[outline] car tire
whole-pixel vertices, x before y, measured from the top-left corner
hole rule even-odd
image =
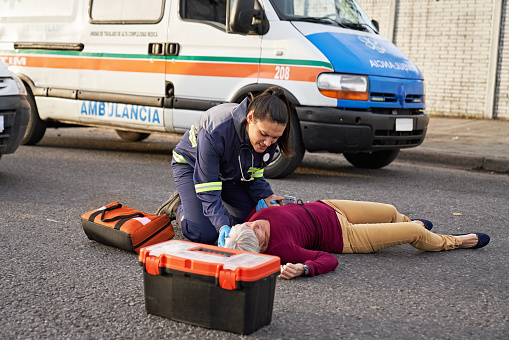
[[[25,84],[27,92],[27,100],[31,108],[29,120],[26,131],[23,138],[21,142],[22,145],[34,145],[38,143],[43,137],[45,133],[47,126],[45,122],[40,119],[34,97],[30,87]]]

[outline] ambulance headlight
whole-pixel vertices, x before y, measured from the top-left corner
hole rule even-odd
[[[325,96],[333,98],[348,100],[354,100],[367,101],[369,98],[369,81],[367,76],[347,74],[331,73],[322,73],[317,78],[317,86],[320,92]]]

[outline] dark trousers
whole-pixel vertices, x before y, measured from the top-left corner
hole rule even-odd
[[[183,234],[185,237],[194,242],[209,244],[214,244],[218,237],[218,232],[207,216],[204,216],[202,202],[197,196],[195,190],[195,184],[193,178],[194,168],[187,164],[172,162],[174,178],[179,195],[182,202],[177,211],[177,222],[181,225]],[[229,219],[230,226],[244,222],[247,217],[255,207],[256,203],[245,188],[239,182],[226,181],[222,183],[221,196],[225,211]]]

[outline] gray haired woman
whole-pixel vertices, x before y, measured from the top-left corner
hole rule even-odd
[[[278,207],[268,207],[257,212],[244,223],[233,226],[225,244],[225,248],[238,249],[253,252],[260,252],[281,257],[281,278],[288,279],[303,275],[311,276],[328,272],[334,270],[338,264],[337,258],[329,253],[370,253],[393,246],[407,243],[418,249],[428,251],[438,251],[465,248],[475,249],[485,247],[489,242],[491,237],[482,233],[473,233],[457,235],[441,235],[429,231],[433,225],[428,220],[413,220],[398,212],[394,206],[380,203],[332,200],[326,200],[303,204],[290,204]]]

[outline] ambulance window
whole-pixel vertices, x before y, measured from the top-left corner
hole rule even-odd
[[[226,10],[227,0],[180,0],[180,15],[182,19],[201,21],[217,26],[221,28],[225,28],[226,22]]]
[[[89,14],[91,23],[129,23],[133,24],[138,23],[157,23],[162,19],[164,8],[164,0],[90,0]]]

